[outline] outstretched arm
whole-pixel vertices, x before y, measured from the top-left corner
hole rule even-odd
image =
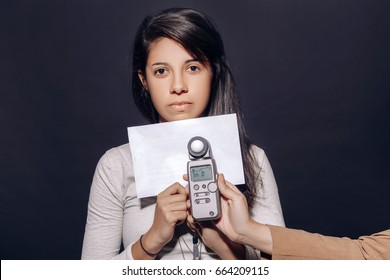
[[[241,243],[249,245],[271,255],[273,259],[390,259],[390,230],[385,231],[368,236],[364,236],[354,240],[346,237],[342,238],[322,235],[301,230],[291,229],[276,226],[266,225],[256,222],[250,218],[245,198],[234,185],[226,181],[221,174],[218,179],[218,187],[223,197],[222,204],[222,215],[221,219],[216,226],[232,240]]]

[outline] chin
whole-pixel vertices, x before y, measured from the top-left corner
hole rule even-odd
[[[192,114],[184,113],[182,114],[178,114],[171,116],[170,116],[166,118],[160,118],[160,122],[166,122],[175,121],[184,120],[196,118],[199,116],[195,116]]]

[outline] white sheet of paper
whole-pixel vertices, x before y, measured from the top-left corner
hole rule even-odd
[[[169,122],[140,126],[128,127],[129,142],[132,156],[138,198],[155,196],[175,182],[180,182],[184,187],[188,184],[182,179],[182,175],[187,173],[187,163],[189,160],[187,146],[190,139],[195,136],[200,136],[205,138],[209,141],[214,159],[215,159],[218,173],[224,173],[227,180],[234,184],[245,184],[236,114],[224,115]]]

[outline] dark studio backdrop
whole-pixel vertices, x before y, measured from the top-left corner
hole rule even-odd
[[[137,27],[145,15],[173,6],[187,6],[202,10],[214,19],[224,39],[228,57],[239,88],[247,131],[254,142],[266,151],[275,174],[287,226],[330,235],[355,237],[389,228],[390,224],[390,115],[390,2],[361,0],[299,1],[282,0],[200,1],[171,1],[45,0],[5,1],[0,2],[0,208],[1,212],[0,259],[80,259],[90,185],[97,161],[107,149],[127,142],[127,126],[146,124],[132,102],[127,63],[128,50]]]

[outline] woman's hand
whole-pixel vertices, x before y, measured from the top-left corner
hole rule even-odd
[[[163,191],[158,195],[156,205],[153,224],[149,230],[144,236],[142,240],[145,248],[147,246],[148,251],[154,253],[158,252],[173,238],[175,227],[185,221],[187,217],[187,204],[188,190],[179,183],[175,183]]]

